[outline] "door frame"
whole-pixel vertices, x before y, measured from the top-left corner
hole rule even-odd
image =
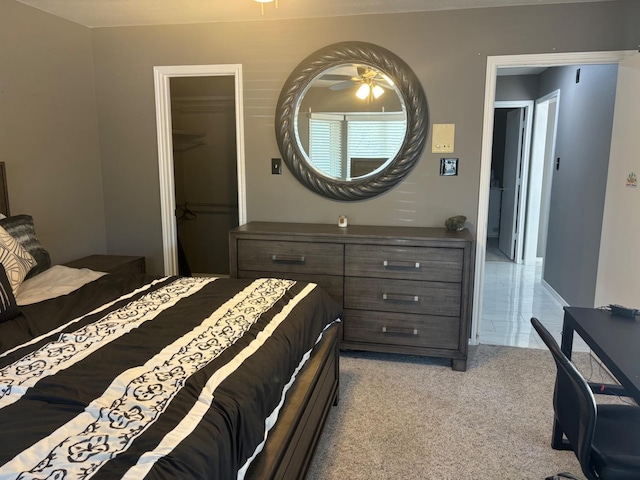
[[[482,303],[484,276],[484,268],[486,249],[491,160],[495,95],[497,72],[499,68],[540,66],[549,67],[589,64],[617,64],[624,58],[637,52],[630,50],[620,51],[578,52],[493,56],[487,56],[487,63],[485,81],[485,93],[479,186],[477,221],[473,305],[470,344],[478,345],[482,312]]]
[[[236,148],[237,165],[239,226],[246,223],[246,191],[243,104],[243,87],[242,64],[221,64],[219,65],[190,65],[168,66],[154,66],[154,77],[159,169],[161,214],[162,224],[164,275],[178,275],[177,228],[175,213],[175,188],[172,132],[170,78],[175,77],[234,76],[235,94]]]
[[[594,300],[595,305],[617,304],[638,306],[638,286],[640,279],[635,261],[629,258],[636,249],[636,242],[640,232],[640,228],[636,222],[628,220],[640,211],[635,184],[630,176],[637,171],[637,154],[640,143],[636,134],[637,123],[640,118],[640,96],[637,91],[637,86],[640,81],[640,51],[619,64],[616,92],[622,92],[624,96],[617,96],[615,103],[610,154],[607,176],[607,188],[604,205],[602,231],[600,242],[598,269]]]
[[[495,101],[494,106],[494,115],[497,108],[524,108],[524,124],[522,160],[519,169],[519,192],[516,221],[517,228],[516,237],[516,245],[514,263],[523,263],[523,254],[525,247],[525,226],[527,211],[528,185],[528,176],[530,161],[533,120],[534,100],[523,100],[521,101]]]

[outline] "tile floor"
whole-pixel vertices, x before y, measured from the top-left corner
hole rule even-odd
[[[542,275],[542,265],[526,266],[507,261],[487,261],[485,264],[483,298],[483,312],[480,327],[480,343],[535,348],[547,348],[531,325],[530,318],[535,315],[560,343],[563,314],[563,306],[541,281]],[[589,351],[588,347],[578,335],[574,335],[573,351]]]

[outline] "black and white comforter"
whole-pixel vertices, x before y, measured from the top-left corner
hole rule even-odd
[[[21,308],[22,316],[0,325],[0,479],[212,478],[224,479],[242,477],[250,459],[259,451],[290,384],[324,329],[339,316],[338,306],[316,285],[277,279],[239,280],[204,278],[162,278],[143,284],[140,280],[109,275],[87,285],[69,295]]]

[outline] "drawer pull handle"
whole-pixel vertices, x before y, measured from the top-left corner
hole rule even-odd
[[[415,302],[419,302],[419,296],[412,295],[396,294],[391,294],[383,293],[382,296],[383,300],[396,301]]]
[[[405,329],[400,328],[390,329],[383,325],[382,329],[382,333],[387,334],[394,334],[409,335],[418,336],[418,330],[416,329],[404,328]]]
[[[391,261],[385,260],[383,261],[383,265],[386,269],[386,267],[391,268],[410,268],[419,269],[420,267],[420,262],[404,261]]]
[[[272,261],[275,262],[279,262],[300,263],[305,263],[306,260],[304,256],[276,254],[272,254]]]

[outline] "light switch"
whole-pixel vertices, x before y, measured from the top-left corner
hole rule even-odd
[[[453,153],[454,151],[455,124],[433,124],[432,129],[432,153]]]
[[[282,174],[282,168],[281,159],[279,158],[272,158],[271,161],[271,173],[274,175],[278,175]]]

